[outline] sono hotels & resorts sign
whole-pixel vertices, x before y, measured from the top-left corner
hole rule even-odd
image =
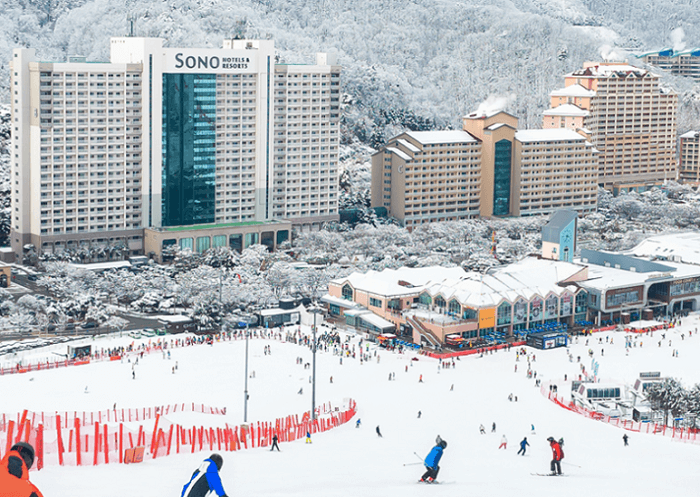
[[[257,50],[200,49],[165,49],[165,62],[164,73],[258,73]]]

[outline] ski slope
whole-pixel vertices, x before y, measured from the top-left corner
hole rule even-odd
[[[402,355],[378,349],[379,361],[340,360],[330,352],[318,352],[316,403],[355,398],[362,423],[357,429],[354,421],[330,431],[314,435],[312,445],[301,440],[281,444],[281,453],[258,448],[223,454],[222,480],[228,496],[307,497],[351,496],[401,497],[417,495],[510,497],[515,494],[585,496],[592,494],[639,497],[650,495],[696,496],[700,482],[700,446],[657,436],[629,432],[629,447],[622,446],[624,430],[568,412],[544,398],[532,379],[526,379],[527,362],[522,357],[515,372],[515,351],[461,358],[454,369],[438,369],[438,361],[410,353]],[[101,362],[83,366],[0,377],[0,412],[108,409],[112,407],[140,407],[182,402],[196,402],[229,409],[224,418],[185,413],[171,421],[190,424],[240,424],[243,420],[244,363],[245,341],[234,341],[172,350],[170,360],[156,353],[139,360],[134,381],[128,361]],[[615,344],[571,344],[574,363],[569,362],[566,348],[537,352],[532,367],[543,382],[551,381],[568,394],[570,387],[562,380],[565,373],[570,379],[579,373],[578,354],[589,369],[588,348],[594,349],[602,382],[625,381],[632,384],[640,371],[657,371],[680,379],[688,386],[700,381],[700,336],[687,337],[687,330],[700,326],[697,315],[691,315],[658,346],[659,335],[641,338],[644,343],[625,354],[623,333],[609,333]],[[175,455],[132,465],[111,464],[94,467],[47,467],[30,477],[46,496],[179,496],[184,483],[209,452]],[[311,363],[310,349],[284,342],[258,339],[250,341],[249,372],[256,376],[249,379],[248,421],[266,420],[311,409],[311,370],[295,363],[298,356]],[[448,442],[441,464],[440,486],[416,484],[424,469],[414,451],[423,458],[432,447],[438,434]],[[548,472],[551,453],[546,437],[565,438],[563,469],[568,478],[548,478],[531,475]],[[517,456],[518,442],[526,435],[531,446],[525,457]],[[94,342],[100,348],[133,341],[125,338]],[[509,442],[506,450],[497,450],[503,434]],[[271,345],[272,355],[263,355],[265,345]],[[518,396],[518,402],[508,402],[509,393]],[[479,425],[484,424],[488,433],[480,436]],[[375,427],[380,426],[383,438],[376,436]],[[672,357],[672,349],[679,349],[679,357]],[[533,423],[537,434],[529,433]],[[171,373],[176,360],[178,371]],[[396,380],[387,380],[394,371]]]

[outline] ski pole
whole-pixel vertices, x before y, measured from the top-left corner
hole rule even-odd
[[[422,463],[420,462],[412,462],[410,463],[404,463],[403,466],[407,466],[418,465]]]
[[[423,462],[423,458],[417,454],[418,453],[414,451],[414,455],[422,462]]]
[[[562,461],[561,461],[563,464],[573,466],[579,468],[581,468],[581,466],[575,464]]]

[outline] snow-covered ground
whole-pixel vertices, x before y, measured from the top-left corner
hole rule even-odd
[[[651,495],[695,496],[700,482],[700,445],[677,442],[660,436],[631,433],[629,447],[623,446],[621,429],[568,412],[547,400],[526,376],[526,362],[522,358],[515,373],[515,351],[460,359],[454,369],[438,369],[438,361],[409,353],[404,355],[378,350],[381,362],[345,359],[341,365],[337,355],[318,352],[316,404],[352,397],[357,401],[360,429],[353,422],[315,436],[311,445],[302,440],[282,444],[279,453],[260,448],[224,453],[223,482],[228,495],[321,497],[354,495],[392,497],[427,494],[447,496],[580,495],[646,496]],[[139,361],[136,380],[132,380],[131,363],[115,361],[63,369],[0,377],[0,412],[110,409],[116,401],[118,407],[141,407],[180,402],[197,402],[229,409],[216,423],[240,424],[243,418],[244,341],[172,350],[170,361],[155,353]],[[609,333],[615,344],[586,344],[584,338],[570,346],[575,362],[569,362],[566,348],[537,352],[533,368],[542,380],[556,382],[560,392],[569,392],[562,376],[571,378],[579,372],[576,355],[589,367],[588,350],[592,348],[600,365],[601,381],[634,381],[640,371],[661,371],[663,375],[679,378],[688,386],[700,381],[697,359],[700,353],[700,336],[688,337],[687,330],[700,326],[696,315],[690,316],[658,346],[659,336],[638,338],[645,343],[625,354],[623,333]],[[165,457],[133,465],[110,464],[93,467],[48,467],[30,476],[46,496],[176,496],[207,452]],[[310,371],[295,363],[298,356],[310,363],[311,351],[298,345],[258,339],[250,342],[250,371],[256,374],[249,381],[248,421],[269,419],[310,409],[311,403]],[[438,434],[448,442],[438,478],[445,484],[431,487],[416,483],[424,470],[414,452],[424,458]],[[568,478],[537,477],[531,473],[548,471],[551,453],[546,437],[565,438],[563,469]],[[525,458],[517,455],[518,442],[526,435],[531,446]],[[202,414],[200,422],[191,412],[186,422],[209,423]],[[507,450],[497,449],[503,434],[508,438]],[[263,346],[271,345],[272,355],[263,355]],[[179,362],[177,374],[171,373],[174,360]],[[518,396],[518,402],[508,402],[509,393]],[[480,423],[487,427],[486,435],[479,435]],[[679,357],[672,357],[672,350],[679,349]],[[383,439],[374,430],[380,425]],[[392,371],[397,379],[387,381]],[[537,434],[529,432],[533,423]]]

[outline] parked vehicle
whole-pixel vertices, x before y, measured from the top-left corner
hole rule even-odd
[[[81,328],[86,329],[95,328],[97,327],[97,323],[93,321],[88,321],[90,322],[86,322],[81,325]]]

